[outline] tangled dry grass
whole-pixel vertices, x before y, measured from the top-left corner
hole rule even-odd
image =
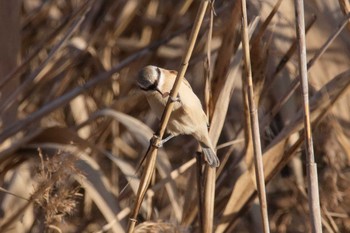
[[[0,1],[0,105],[1,117],[0,146],[0,232],[125,232],[129,214],[134,202],[140,175],[136,169],[159,122],[150,110],[144,97],[135,84],[136,73],[145,65],[152,64],[171,69],[178,69],[200,1],[187,0],[177,1],[143,0],[96,1],[92,0],[25,0],[21,1]],[[302,132],[303,122],[300,91],[298,87],[294,6],[292,1],[247,1],[251,38],[252,69],[261,130],[270,227],[272,232],[310,232],[305,176],[305,157]],[[255,175],[252,169],[252,142],[247,114],[246,91],[242,86],[241,16],[240,1],[216,1],[213,7],[216,13],[213,23],[211,40],[209,40],[210,25],[209,10],[202,26],[186,76],[208,112],[212,123],[211,128],[217,136],[218,155],[222,163],[217,173],[214,219],[215,232],[262,232],[256,193]],[[343,0],[335,1],[306,1],[307,44],[309,63],[310,105],[316,160],[318,167],[323,228],[325,232],[350,232],[350,111],[348,87],[350,83],[350,44],[349,3]],[[197,189],[196,142],[189,136],[179,136],[160,149],[155,173],[140,212],[135,232],[199,232],[200,228],[198,200],[202,197]]]

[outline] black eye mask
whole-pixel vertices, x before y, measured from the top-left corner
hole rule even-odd
[[[157,87],[158,85],[158,81],[157,79],[154,83],[146,87],[139,85],[140,89],[144,90],[145,91],[154,91],[158,89]]]
[[[145,91],[155,91],[159,92],[163,97],[163,93],[158,89],[159,78],[160,74],[160,69],[157,67],[158,78],[155,81],[155,82],[147,87],[140,86],[141,89]]]

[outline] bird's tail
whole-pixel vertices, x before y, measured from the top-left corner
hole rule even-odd
[[[220,164],[220,162],[216,154],[212,148],[205,145],[201,143],[201,145],[204,156],[205,161],[207,162],[210,167],[214,167],[214,168],[219,166]]]

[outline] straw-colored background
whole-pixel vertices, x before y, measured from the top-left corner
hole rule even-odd
[[[151,111],[142,93],[135,84],[136,73],[145,65],[151,64],[170,69],[178,69],[200,1],[122,0],[118,1],[0,0],[0,105],[1,117],[0,140],[0,232],[125,232],[129,212],[132,207],[139,180],[135,170],[139,161],[146,151],[150,139],[159,122]],[[224,125],[214,125],[221,133],[217,148],[222,164],[217,173],[214,225],[217,232],[261,232],[259,209],[253,195],[255,191],[254,174],[250,172],[252,149],[246,128],[247,123],[242,92],[242,61],[234,62],[240,57],[241,21],[239,1],[216,1],[212,40],[209,44],[211,55],[210,69],[206,68],[209,22],[209,10],[202,28],[186,76],[205,107],[205,95],[210,93],[210,117],[215,113],[224,118]],[[346,88],[350,83],[350,23],[342,31],[310,69],[309,78],[315,152],[318,168],[323,228],[325,232],[350,232],[350,113],[350,97]],[[301,105],[301,93],[299,88],[269,123],[261,126],[267,181],[267,197],[271,232],[310,232],[305,177],[304,144],[293,147],[302,130]],[[181,136],[168,142],[159,152],[156,174],[142,206],[137,232],[198,232],[198,198],[195,160],[196,142],[191,136]],[[288,91],[292,82],[298,75],[298,62],[295,49],[278,75],[274,75],[277,66],[295,41],[295,18],[293,1],[282,1],[278,8],[276,0],[254,1],[247,2],[249,22],[252,26],[251,53],[256,94],[259,105],[259,119],[263,122]],[[305,20],[307,25],[316,17],[306,37],[308,59],[312,58],[343,23],[350,10],[349,2],[345,0],[333,1],[305,1]],[[206,92],[205,84],[208,77],[211,84],[210,92]],[[266,21],[273,9],[277,10],[270,22]],[[228,101],[230,105],[217,101],[219,97]]]

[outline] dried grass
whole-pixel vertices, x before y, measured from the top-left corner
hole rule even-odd
[[[126,232],[128,218],[134,203],[140,180],[137,167],[148,147],[150,138],[159,124],[134,82],[136,74],[144,65],[153,64],[173,70],[179,66],[200,1],[161,1],[157,0],[127,1],[103,1],[23,0],[18,11],[20,22],[13,21],[0,13],[0,36],[0,110],[1,114],[0,147],[0,229],[5,232]],[[298,66],[295,45],[295,19],[292,1],[248,1],[248,21],[251,33],[251,53],[254,93],[258,106],[265,175],[271,232],[307,232],[311,230],[305,222],[309,215],[305,185],[296,178],[307,174],[290,166],[290,158],[299,158],[304,165],[302,105],[296,79]],[[245,103],[242,81],[241,18],[241,1],[216,1],[214,7],[216,13],[212,26],[208,10],[189,66],[185,75],[209,112],[211,122],[210,135],[215,145],[229,145],[217,151],[222,165],[216,172],[216,180],[213,225],[214,232],[262,232],[262,222],[255,221],[258,208],[249,208],[256,195],[256,186],[251,164],[253,154]],[[305,6],[306,21],[310,27],[305,38],[309,60],[310,118],[314,137],[315,157],[318,168],[323,230],[330,232],[350,232],[350,192],[349,188],[350,146],[349,66],[349,3],[341,0],[337,2],[307,2]],[[197,145],[190,136],[179,136],[160,149],[154,175],[137,218],[138,223],[134,232],[200,232],[201,222],[198,217],[200,195],[198,191],[196,176],[198,172],[195,161]],[[9,11],[12,0],[5,5],[0,5],[0,12]],[[6,48],[17,48],[18,54],[6,52]],[[211,41],[207,40],[211,29],[212,33]],[[37,154],[41,148],[42,160]]]

